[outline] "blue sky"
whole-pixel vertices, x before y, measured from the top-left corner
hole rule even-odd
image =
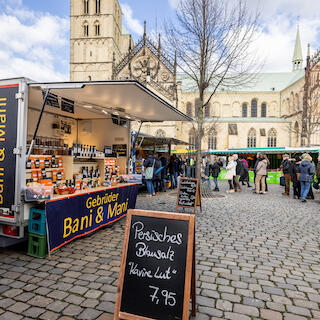
[[[17,76],[26,76],[37,81],[50,81],[69,80],[69,0],[0,0],[0,78],[5,78]],[[307,44],[310,41],[312,51],[320,47],[320,1],[308,0],[279,0],[275,1],[265,0],[247,0],[250,6],[255,7],[259,1],[261,12],[261,31],[253,47],[265,61],[264,71],[269,72],[291,71],[291,62],[296,34],[297,16],[300,16],[300,29],[303,52],[305,57]],[[147,30],[149,34],[161,30],[161,26],[165,17],[173,17],[176,4],[179,0],[120,0],[123,13],[123,23],[135,40],[139,38],[143,29],[143,21],[147,19]],[[231,2],[238,0],[224,0]]]

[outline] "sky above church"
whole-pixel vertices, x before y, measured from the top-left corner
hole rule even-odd
[[[69,79],[69,0],[0,0],[0,79],[18,76],[25,76],[38,81],[57,81]],[[298,20],[299,20],[301,41],[303,53],[305,59],[307,48],[307,43],[311,43],[311,52],[320,48],[320,1],[308,0],[279,0],[275,1],[265,0],[247,0],[251,7],[257,6],[258,1],[261,14],[260,23],[260,33],[252,49],[256,51],[264,62],[263,72],[286,72],[292,69],[291,59],[292,60]],[[163,28],[164,19],[170,17],[174,19],[175,10],[178,0],[120,0],[123,13],[123,24],[136,41],[142,36],[143,28],[143,21],[147,20],[147,33],[153,35],[160,32]],[[233,2],[238,0],[225,0]]]

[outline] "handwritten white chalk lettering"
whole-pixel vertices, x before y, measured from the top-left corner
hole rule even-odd
[[[137,250],[136,252],[136,256],[141,258],[142,257],[153,257],[159,260],[163,259],[166,260],[174,261],[174,254],[175,252],[173,251],[171,246],[169,246],[166,252],[159,250],[153,251],[149,250],[149,246],[147,245],[143,242],[137,242],[136,245]]]
[[[144,277],[153,278],[152,273],[152,271],[145,268],[140,269],[138,268],[138,264],[133,262],[129,262],[128,264],[130,267],[129,271],[129,275],[136,275],[137,277],[146,278]]]
[[[159,297],[158,294],[160,290],[160,288],[158,287],[149,285],[149,288],[153,290],[153,292],[151,295],[150,293],[151,301],[157,304],[159,303],[160,299],[160,298],[164,298],[164,303],[166,306],[168,305],[172,307],[176,305],[176,300],[175,298],[176,294],[175,292],[171,292],[167,290],[161,290],[161,296],[163,297]]]
[[[168,228],[164,226],[164,229],[162,233],[152,229],[153,230],[144,230],[144,225],[142,222],[138,221],[133,224],[132,227],[135,230],[134,239],[138,239],[141,241],[143,240],[148,242],[150,241],[163,243],[163,242],[180,245],[182,244],[182,240],[183,236],[181,233],[174,234],[172,235],[168,234]]]

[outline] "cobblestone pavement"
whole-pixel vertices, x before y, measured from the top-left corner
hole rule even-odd
[[[231,194],[221,193],[228,196],[223,198],[203,199],[203,213],[197,213],[196,251],[197,267],[197,319],[267,319],[274,320],[320,319],[320,256],[319,252],[320,204],[318,200],[303,203],[281,195],[282,188],[272,185],[267,195],[255,195],[245,189],[242,193]],[[15,248],[0,251],[0,319],[16,320],[23,319],[92,319],[107,320],[112,319],[122,247],[125,218],[111,227],[103,229],[88,237],[72,242],[47,259],[37,259],[27,256],[22,249]],[[166,193],[150,199],[142,195],[138,197],[137,208],[170,211],[175,211],[175,197]]]

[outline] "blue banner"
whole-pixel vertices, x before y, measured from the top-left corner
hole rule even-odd
[[[66,198],[48,201],[46,204],[46,214],[49,252],[51,253],[76,238],[83,236],[120,219],[127,214],[127,209],[135,209],[136,200],[139,186],[134,184],[121,187],[112,188],[101,191],[78,195],[70,196]]]

